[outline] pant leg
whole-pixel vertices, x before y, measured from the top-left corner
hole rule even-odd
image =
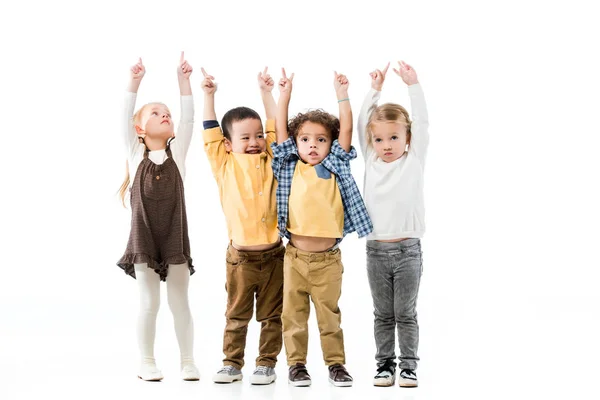
[[[422,259],[420,243],[417,239],[408,239],[417,243],[408,247],[403,247],[400,255],[394,264],[394,286],[395,302],[394,306],[396,323],[398,330],[398,335],[400,351],[400,363],[399,367],[402,369],[416,369],[419,358],[417,354],[419,341],[419,329],[416,308],[418,294],[422,269]]]
[[[154,349],[157,315],[160,304],[160,276],[153,270],[148,267],[146,263],[134,264],[136,279],[138,283],[140,298],[140,308],[137,325],[137,332],[138,344],[142,363],[155,364]]]
[[[341,312],[338,306],[338,303],[341,293],[343,266],[341,262],[341,254],[339,249],[331,251],[332,255],[328,255],[324,260],[311,262],[310,267],[310,295],[314,305],[320,333],[321,344],[325,365],[341,364],[345,364],[345,355],[343,337],[343,332],[341,326]]]
[[[226,284],[227,295],[226,324],[223,343],[223,350],[225,357],[223,360],[224,365],[231,365],[239,369],[243,368],[244,362],[244,357],[248,324],[252,317],[254,304],[254,294],[256,287],[256,282],[255,265],[247,263],[230,245],[227,252],[227,261]]]
[[[306,364],[307,351],[308,347],[308,321],[310,310],[309,299],[307,289],[307,277],[308,265],[300,259],[295,256],[290,250],[290,245],[287,246],[284,261],[283,302],[282,317],[283,336],[286,352],[287,362],[289,366],[299,363]]]
[[[173,316],[176,336],[179,343],[181,364],[194,364],[193,348],[194,342],[194,325],[189,306],[188,293],[190,274],[188,263],[169,265],[167,278],[166,279],[168,303]]]
[[[283,260],[285,251],[282,246],[280,250],[262,264],[262,273],[263,278],[258,286],[256,296],[256,320],[261,323],[261,327],[259,343],[259,355],[256,360],[256,366],[261,365],[274,367],[277,361],[277,356],[280,352],[282,347],[282,324],[281,317],[283,305]]]
[[[396,327],[394,309],[394,283],[392,267],[390,258],[386,251],[373,249],[367,245],[367,273],[373,302],[374,314],[374,335],[376,347],[376,359],[378,366],[389,360],[395,361],[395,337]]]

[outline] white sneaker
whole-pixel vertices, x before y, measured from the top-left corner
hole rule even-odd
[[[213,377],[213,382],[218,383],[233,383],[231,382],[242,380],[243,376],[240,370],[230,365],[226,365],[219,370]]]
[[[418,386],[418,382],[416,374],[414,370],[408,369],[402,369],[399,375],[399,386],[402,387],[416,387]]]
[[[254,385],[267,385],[273,383],[276,379],[276,375],[275,371],[273,367],[263,366],[257,366],[253,374],[250,378],[250,383]]]
[[[382,365],[377,369],[377,373],[374,378],[373,382],[374,386],[385,387],[393,386],[395,382],[395,364],[392,362],[387,362]]]
[[[138,378],[147,381],[161,381],[164,377],[162,373],[156,366],[154,363],[141,363],[138,375]]]
[[[200,374],[197,368],[194,364],[186,364],[182,367],[181,372],[181,378],[185,381],[198,381],[200,378]]]

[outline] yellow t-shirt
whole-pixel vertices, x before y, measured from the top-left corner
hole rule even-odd
[[[344,210],[341,196],[335,175],[331,174],[329,180],[318,177],[315,167],[298,160],[295,168],[288,202],[289,207],[288,230],[296,235],[332,238],[343,238]]]
[[[224,138],[220,127],[204,130],[203,134],[205,151],[208,157],[213,174],[217,182],[222,208],[226,218],[229,239],[235,243],[244,246],[249,246],[276,243],[279,239],[277,224],[276,193],[277,183],[273,176],[272,165],[273,153],[269,145],[275,141],[274,120],[266,120],[266,136],[267,146],[266,151],[260,154],[244,154],[227,152],[224,146]]]

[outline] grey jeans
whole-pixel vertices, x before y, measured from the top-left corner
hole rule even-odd
[[[374,308],[374,333],[377,350],[376,357],[378,367],[382,365],[389,360],[395,362],[395,328],[398,327],[398,338],[400,351],[399,364],[400,369],[416,369],[419,359],[417,355],[419,338],[419,328],[417,318],[416,306],[422,270],[422,253],[419,239],[407,239],[399,242],[387,243],[369,240],[366,247],[367,253],[367,270]]]

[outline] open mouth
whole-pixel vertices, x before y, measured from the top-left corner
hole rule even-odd
[[[309,154],[309,156],[318,156],[318,153],[315,151],[311,151]]]
[[[259,154],[260,152],[260,150],[258,149],[254,149],[250,150],[247,150],[246,153],[249,154]]]

